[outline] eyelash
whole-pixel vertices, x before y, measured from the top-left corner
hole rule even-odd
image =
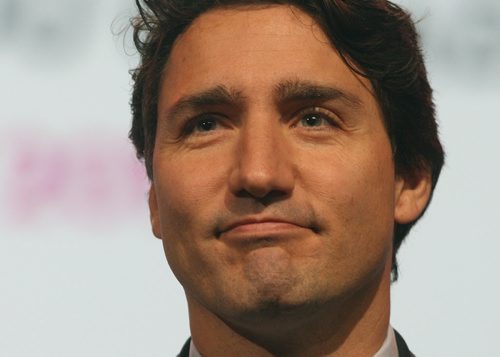
[[[319,107],[308,107],[310,108],[303,109],[292,116],[296,118],[292,127],[296,127],[299,126],[301,121],[308,116],[313,115],[317,116],[327,124],[333,127],[338,127],[338,120],[336,115],[329,110]],[[210,121],[214,123],[216,127],[222,125],[221,120],[225,117],[214,113],[205,113],[195,117],[188,121],[182,130],[182,134],[185,136],[191,135],[195,133],[199,135],[203,135],[214,130],[197,130],[197,126],[201,124],[205,121],[208,122]],[[314,126],[302,126],[314,130],[319,130]],[[320,125],[316,127],[322,127],[325,125]]]
[[[302,120],[309,116],[313,115],[317,116],[321,119],[327,124],[333,127],[338,127],[338,118],[334,113],[329,110],[319,107],[313,107],[311,108],[307,108],[300,111],[293,116],[297,117],[295,124],[292,126],[296,127],[300,124]],[[310,126],[309,129],[313,129],[317,126]],[[303,126],[306,127],[308,126]]]
[[[189,135],[195,133],[195,132],[202,136],[206,132],[212,131],[213,130],[199,131],[197,130],[197,126],[205,121],[206,122],[213,121],[216,126],[220,125],[221,116],[213,113],[206,113],[201,115],[200,115],[193,118],[187,122],[182,131],[183,135]]]

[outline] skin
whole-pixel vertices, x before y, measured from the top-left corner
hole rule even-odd
[[[192,337],[203,356],[233,355],[244,356],[373,356],[385,339],[389,321],[389,293],[393,228],[395,222],[405,223],[416,219],[429,199],[430,187],[428,174],[413,174],[410,181],[396,176],[391,147],[378,104],[368,81],[349,70],[311,18],[300,10],[285,6],[216,9],[202,15],[176,41],[163,74],[158,110],[158,126],[153,158],[153,177],[149,200],[153,233],[162,240],[169,265],[184,288],[188,302]]]

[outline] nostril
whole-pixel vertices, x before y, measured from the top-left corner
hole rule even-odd
[[[278,202],[282,200],[284,200],[290,197],[291,196],[291,192],[287,192],[278,190],[273,190],[261,198],[260,199],[261,203],[266,206],[272,203]]]
[[[235,193],[236,198],[250,198],[255,201],[256,201],[265,206],[267,206],[271,204],[288,198],[291,196],[291,192],[275,189],[264,191],[254,191],[256,190],[251,191],[243,189]]]

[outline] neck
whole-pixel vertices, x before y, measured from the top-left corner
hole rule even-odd
[[[211,312],[186,293],[188,303],[192,338],[200,353],[205,357],[224,355],[253,356],[320,356],[373,356],[383,344],[388,330],[390,310],[390,265],[388,265],[380,276],[366,287],[339,301],[328,302],[319,307],[310,308],[281,316],[263,317],[253,324],[219,317]]]

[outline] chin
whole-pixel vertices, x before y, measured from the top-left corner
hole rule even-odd
[[[299,286],[269,286],[258,286],[255,290],[255,285],[252,293],[248,293],[245,299],[235,299],[233,304],[225,304],[222,308],[226,310],[226,314],[236,320],[250,324],[258,322],[261,323],[267,320],[271,323],[276,323],[301,316],[314,314],[315,311],[318,311],[325,302],[324,296],[321,296],[310,289],[305,289]],[[307,290],[307,295],[303,292]]]

